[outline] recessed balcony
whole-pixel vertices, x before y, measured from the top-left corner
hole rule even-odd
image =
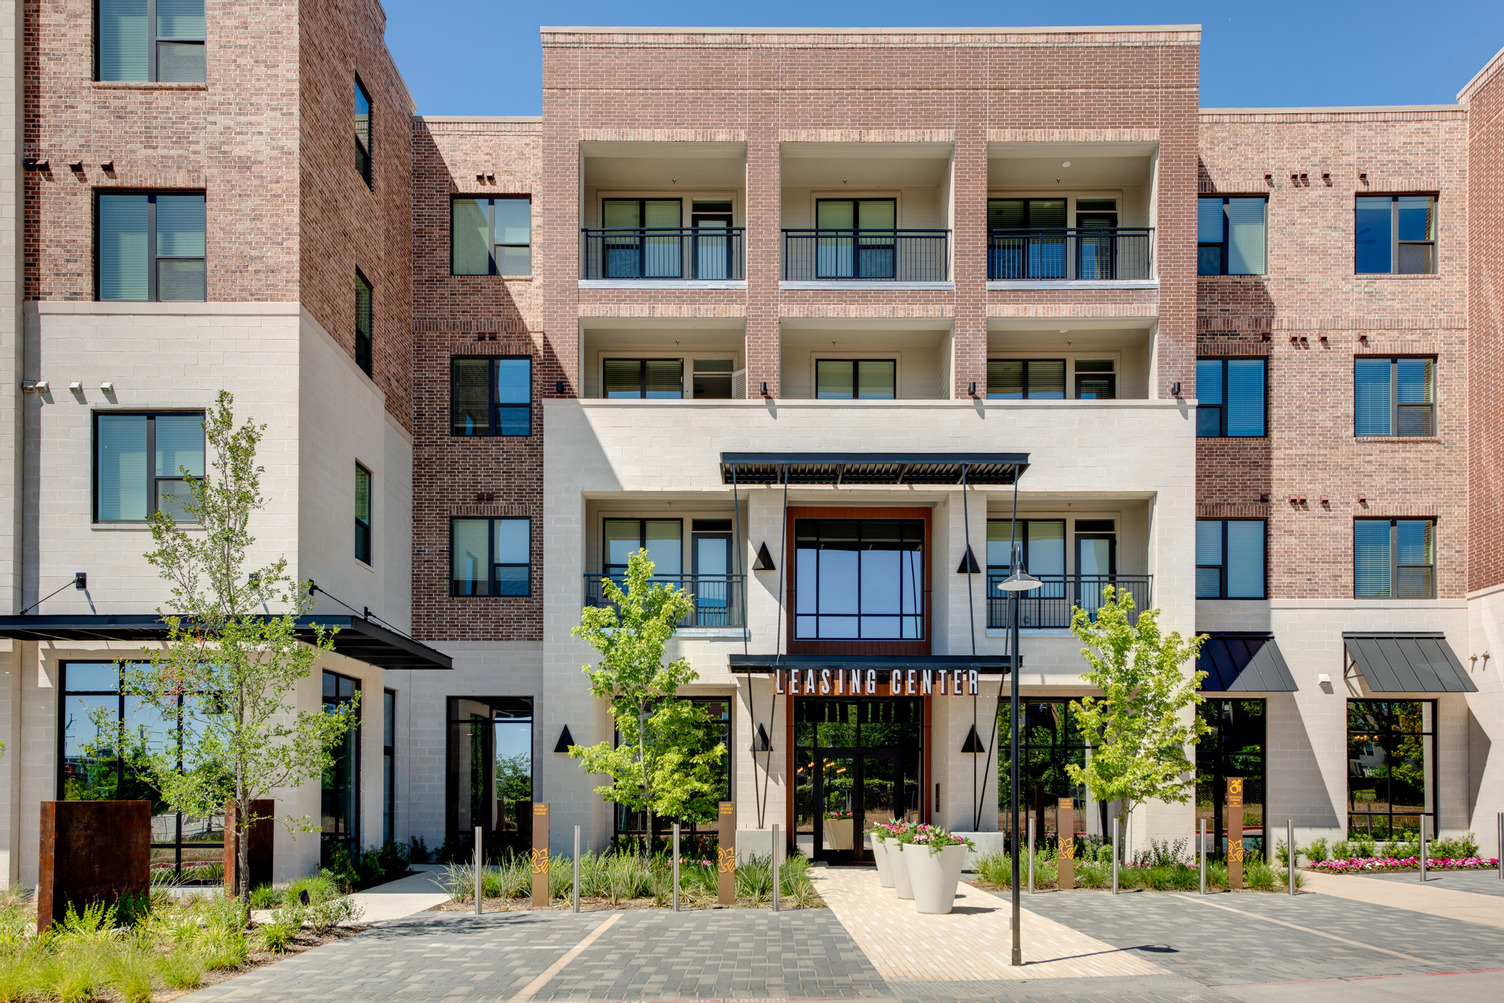
[[[1083,281],[1123,280],[1146,280],[1152,278],[1153,228],[1090,227],[1082,229],[993,228],[989,230],[988,259],[988,279],[994,281],[1023,280]]]

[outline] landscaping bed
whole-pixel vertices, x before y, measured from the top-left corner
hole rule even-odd
[[[1419,870],[1421,847],[1419,839],[1387,841],[1354,838],[1335,842],[1329,848],[1326,839],[1316,839],[1309,846],[1297,848],[1298,853],[1307,857],[1309,870],[1325,873],[1342,874]],[[1474,834],[1470,832],[1464,836],[1435,839],[1427,843],[1426,868],[1437,870],[1480,870],[1498,867],[1499,859],[1478,857],[1478,847]],[[1279,851],[1283,859],[1284,851],[1282,842]]]
[[[1375,857],[1371,856],[1318,861],[1308,866],[1310,870],[1326,873],[1341,874],[1404,871],[1419,871],[1420,863],[1418,856],[1400,857]],[[1496,869],[1499,865],[1498,858],[1460,857],[1427,857],[1426,864],[1427,870],[1477,870]]]
[[[1200,887],[1200,865],[1186,858],[1184,840],[1173,844],[1157,843],[1135,860],[1122,862],[1119,867],[1119,891],[1198,891]],[[1088,890],[1110,890],[1112,886],[1110,847],[1099,847],[1096,858],[1074,858],[1074,888]],[[1250,891],[1284,891],[1288,889],[1288,877],[1284,869],[1270,864],[1257,854],[1249,854],[1244,862],[1243,888]],[[1011,888],[1011,856],[998,852],[981,856],[975,861],[976,886],[991,891]],[[1058,862],[1053,851],[1036,851],[1034,869],[1034,889],[1039,890],[1055,889],[1058,876]],[[1207,890],[1228,890],[1227,868],[1224,862],[1207,861]],[[1020,881],[1027,883],[1028,863],[1027,858],[1021,862]],[[1295,884],[1300,888],[1303,878],[1297,871]]]

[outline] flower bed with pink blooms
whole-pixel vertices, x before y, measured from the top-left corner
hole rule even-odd
[[[1310,869],[1331,873],[1355,873],[1412,870],[1418,870],[1420,865],[1419,857],[1414,856],[1402,857],[1355,857],[1344,859],[1318,861],[1310,865]],[[1462,857],[1435,857],[1426,859],[1427,868],[1433,870],[1474,870],[1496,868],[1499,863],[1498,858],[1483,858],[1475,856]]]

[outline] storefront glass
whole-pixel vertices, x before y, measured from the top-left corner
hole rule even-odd
[[[1068,765],[1085,766],[1089,752],[1087,742],[1070,707],[1071,698],[1033,699],[1020,703],[1020,839],[1026,839],[1028,820],[1032,814],[1036,829],[1036,846],[1060,832],[1059,799],[1067,797],[1075,800],[1074,818],[1069,820],[1072,831],[1080,840],[1088,835],[1100,836],[1103,831],[1102,813],[1095,802],[1089,802],[1086,787],[1069,780]],[[999,831],[1011,833],[1011,729],[1009,725],[1009,705],[1004,701],[999,713],[998,800]]]
[[[1246,854],[1262,853],[1267,843],[1267,823],[1265,807],[1265,780],[1266,702],[1262,699],[1208,699],[1198,706],[1198,715],[1211,731],[1201,737],[1196,747],[1196,807],[1198,828],[1204,821],[1207,832],[1214,835],[1209,851],[1218,858],[1226,854],[1227,839],[1225,811],[1228,778],[1242,778],[1243,785],[1242,837]]]
[[[480,826],[488,842],[520,849],[530,841],[530,805],[533,799],[533,703],[531,697],[453,697],[448,700],[448,722],[446,784],[446,840],[472,846],[475,827]]]
[[[1435,701],[1418,700],[1348,700],[1348,835],[1386,841],[1418,839],[1421,818],[1429,818],[1429,833],[1436,833],[1435,800]]]

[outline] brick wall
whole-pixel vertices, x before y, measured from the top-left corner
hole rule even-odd
[[[1269,595],[1274,598],[1352,597],[1352,518],[1370,516],[1434,516],[1437,521],[1437,595],[1456,598],[1465,591],[1467,560],[1467,175],[1464,110],[1377,110],[1358,112],[1204,112],[1201,116],[1199,186],[1203,193],[1268,194],[1268,275],[1244,277],[1202,277],[1198,280],[1197,343],[1199,355],[1267,356],[1269,387],[1267,440],[1198,440],[1197,510],[1200,517],[1265,516],[1269,521]],[[1437,355],[1438,435],[1422,439],[1356,439],[1353,433],[1353,357],[1393,353]],[[1437,193],[1439,267],[1435,276],[1355,276],[1354,269],[1353,199],[1361,193]],[[1308,183],[1290,180],[1304,172]]]

